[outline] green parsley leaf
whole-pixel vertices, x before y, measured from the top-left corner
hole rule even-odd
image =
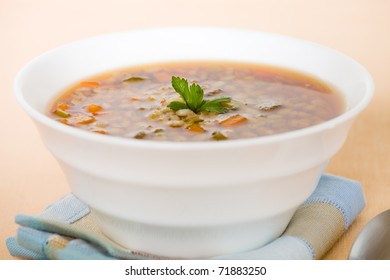
[[[175,90],[182,98],[184,102],[174,101],[168,104],[168,109],[169,108],[175,111],[182,109],[190,109],[195,113],[199,113],[203,111],[219,113],[226,113],[229,109],[229,103],[232,99],[228,97],[221,97],[216,99],[210,100],[204,100],[204,92],[200,85],[193,83],[190,87],[187,80],[183,78],[172,76],[172,86]]]
[[[187,103],[189,98],[190,93],[187,80],[183,78],[172,76],[172,80],[171,82],[173,87],[177,93],[179,93],[183,100]]]
[[[224,105],[232,100],[228,97],[223,97],[212,100],[206,100],[200,108],[200,112],[201,111],[213,112],[221,114],[221,113],[225,113],[230,109]]]
[[[203,89],[197,84],[193,83],[190,87],[190,94],[188,100],[189,107],[192,111],[196,112],[201,106],[203,102],[203,98],[204,94]]]
[[[169,108],[175,111],[183,109],[188,109],[188,108],[187,104],[186,104],[182,102],[176,101],[174,101],[169,104],[168,103],[168,108]]]

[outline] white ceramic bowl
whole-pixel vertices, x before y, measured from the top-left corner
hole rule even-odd
[[[355,61],[331,49],[304,41],[276,35],[242,30],[210,28],[170,28],[117,33],[78,41],[43,54],[28,64],[18,75],[15,82],[15,93],[20,104],[35,121],[44,142],[61,164],[73,192],[97,212],[100,228],[107,236],[126,247],[162,256],[192,258],[201,258],[249,250],[263,245],[279,236],[285,229],[296,209],[313,191],[327,162],[343,145],[353,120],[368,104],[373,94],[374,83],[367,71]],[[338,117],[319,125],[282,134],[250,139],[213,142],[174,143],[135,140],[96,134],[60,124],[45,115],[49,101],[69,85],[86,77],[113,69],[146,63],[184,60],[217,60],[249,62],[281,66],[309,73],[331,84],[341,91],[346,100],[347,111]]]

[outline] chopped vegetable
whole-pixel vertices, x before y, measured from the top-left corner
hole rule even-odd
[[[169,126],[174,127],[180,127],[184,125],[185,124],[184,121],[180,120],[174,120],[169,122]]]
[[[212,140],[220,141],[222,140],[226,140],[229,138],[225,136],[225,135],[218,131],[216,131],[212,133]]]
[[[206,93],[207,96],[211,96],[219,94],[222,92],[222,89],[215,89],[217,90],[210,91]]]
[[[204,94],[203,89],[199,85],[194,83],[190,87],[187,80],[183,78],[172,76],[172,85],[175,90],[182,98],[184,102],[176,101],[171,102],[168,106],[171,109],[175,111],[183,109],[189,109],[197,114],[204,111],[210,112],[221,113],[225,113],[230,109],[226,106],[232,99],[228,97],[222,97],[212,100],[203,100]]]
[[[177,116],[182,117],[194,116],[195,115],[193,111],[189,109],[179,109],[181,110],[177,110],[176,113]]]
[[[98,133],[101,134],[106,134],[108,133],[104,130],[93,130],[92,132]]]
[[[136,77],[131,77],[124,80],[122,81],[125,82],[138,82],[146,80],[146,78],[140,77],[134,76]]]
[[[229,127],[238,125],[243,123],[247,121],[247,118],[244,117],[238,114],[233,116],[232,116],[224,120],[219,124],[224,127]]]
[[[62,103],[58,105],[58,109],[65,111],[68,109],[69,109],[69,105],[64,103]]]
[[[90,113],[96,114],[97,112],[102,110],[103,108],[102,106],[95,104],[89,104],[91,105],[87,106],[86,111]]]
[[[94,122],[95,120],[95,118],[91,116],[81,113],[77,113],[73,115],[72,114],[71,120],[73,123],[78,124],[89,124]]]
[[[59,109],[57,109],[54,111],[54,115],[55,114],[60,117],[65,118],[67,118],[71,116],[71,114]]]
[[[273,110],[282,106],[283,105],[279,102],[275,100],[270,99],[263,102],[259,105],[259,109],[263,111],[269,111]]]
[[[69,125],[68,120],[66,118],[62,118],[57,120],[63,124]]]
[[[196,124],[193,124],[187,127],[187,130],[191,132],[198,133],[202,133],[206,131],[202,128],[202,127],[195,123]]]
[[[199,123],[205,121],[198,116],[199,115],[195,115],[193,116],[189,116],[184,119],[184,120],[187,124],[191,125],[195,123]]]
[[[89,81],[83,81],[79,83],[79,86],[82,87],[95,88],[100,86],[100,83],[99,82]]]
[[[146,137],[146,133],[143,131],[139,132],[133,137],[136,139],[144,139]]]

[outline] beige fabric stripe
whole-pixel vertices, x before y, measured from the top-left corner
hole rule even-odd
[[[294,236],[305,239],[312,247],[314,251],[316,259],[321,259],[324,255],[334,244],[344,232],[344,219],[339,209],[327,203],[319,202],[311,203],[298,209],[284,234]]]
[[[70,226],[73,227],[88,231],[88,232],[92,232],[96,234],[102,234],[102,233],[96,222],[96,218],[94,213],[92,210],[91,212],[82,218],[71,224]]]
[[[54,235],[50,237],[47,242],[47,245],[44,250],[45,250],[45,254],[50,258],[48,259],[58,259],[56,254],[57,250],[65,248],[69,242],[70,239],[59,235]]]

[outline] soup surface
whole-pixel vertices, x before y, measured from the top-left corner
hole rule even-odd
[[[83,80],[64,91],[50,106],[48,115],[59,122],[92,132],[129,138],[165,141],[202,141],[236,139],[256,137],[281,133],[303,128],[324,122],[341,114],[345,108],[344,102],[340,94],[330,86],[311,76],[286,69],[260,65],[231,62],[174,62],[158,64],[145,65],[112,71]]]

